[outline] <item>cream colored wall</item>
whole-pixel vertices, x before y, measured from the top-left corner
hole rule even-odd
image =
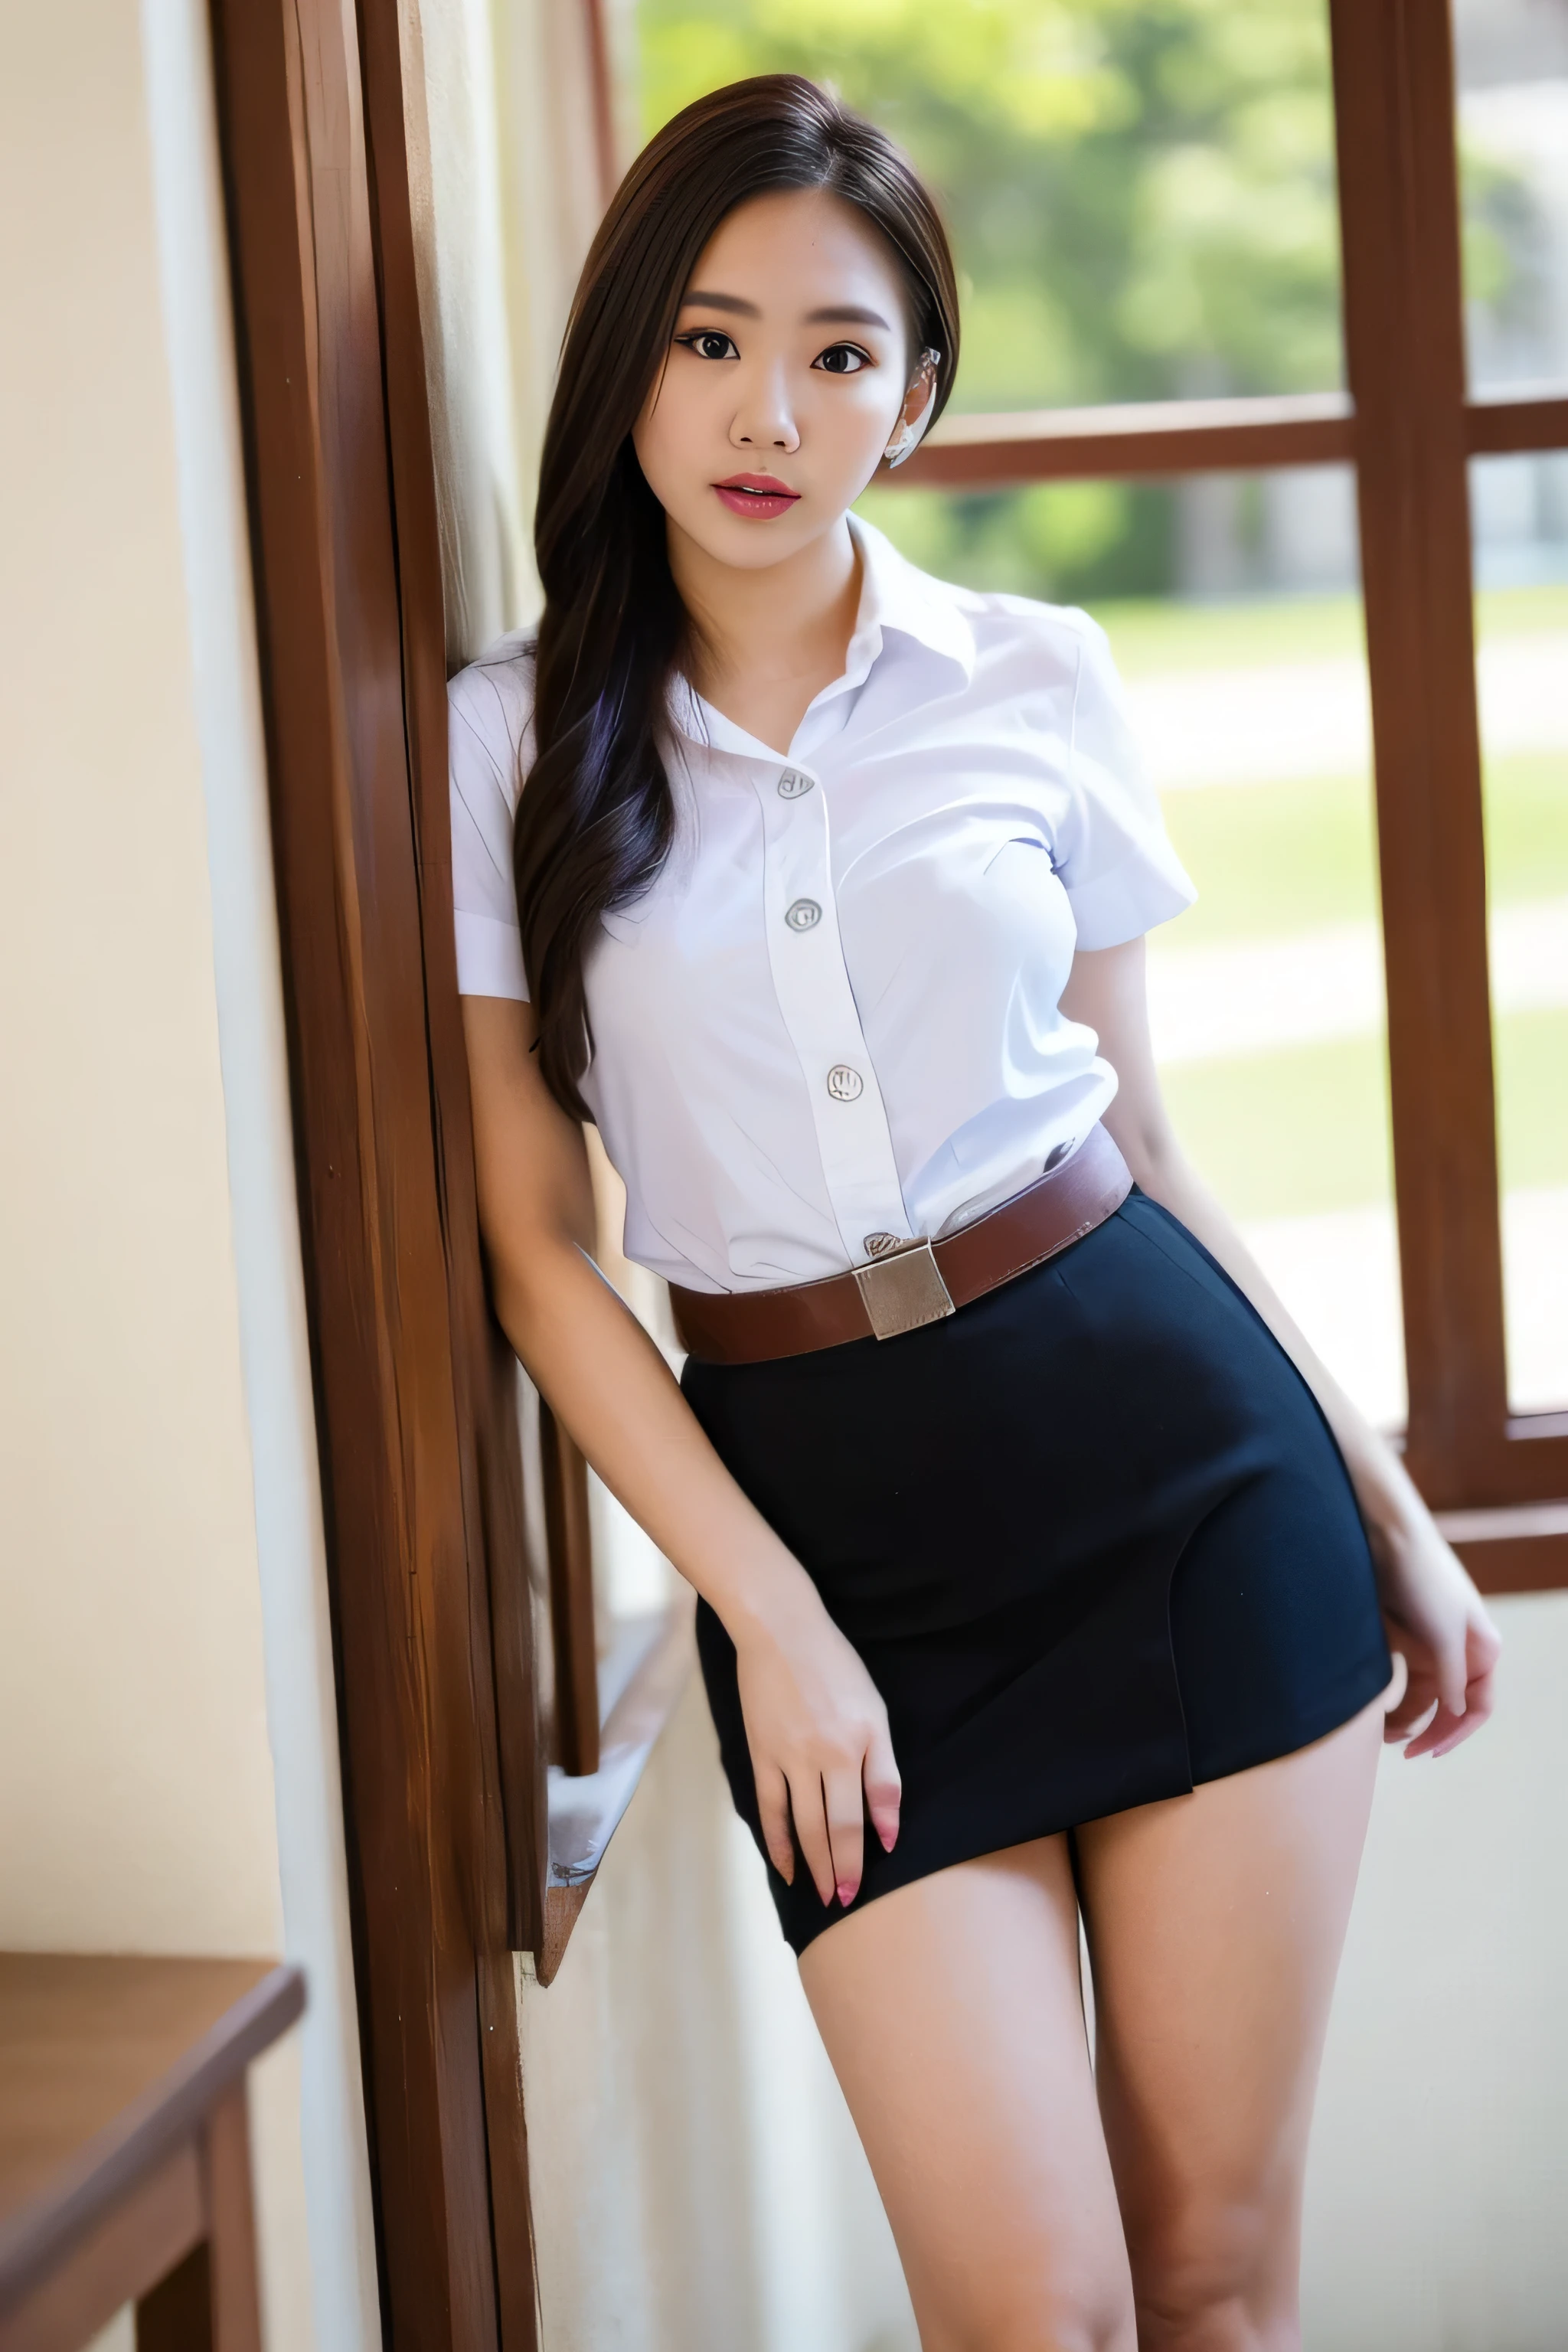
[[[227,1156],[235,1132],[223,1083],[237,1036],[279,1041],[276,952],[231,995],[220,1040],[220,972],[236,981],[245,911],[215,952],[207,811],[258,787],[256,707],[224,686],[252,664],[231,382],[175,353],[160,282],[161,203],[176,202],[184,294],[212,349],[228,349],[202,10],[190,0],[148,0],[147,20],[113,0],[8,11],[0,45],[0,310],[6,321],[0,430],[6,489],[0,583],[0,1946],[265,1956],[299,1948],[299,1855],[279,1855],[279,1804],[300,1806],[300,1734],[285,1724],[277,1772],[267,1708],[310,1712],[303,1679],[282,1690],[258,1517],[246,1377],[261,1366],[241,1298]],[[313,2115],[323,2205],[347,2211],[343,2081],[355,2060],[331,2038],[332,1934],[310,1937],[312,2021],[256,2070],[255,2131],[269,2343],[279,2352],[356,2352],[367,2277],[352,2221],[326,2295],[310,2261],[302,2108]],[[190,437],[205,400],[223,454],[197,526],[207,537],[199,612],[193,606]],[[264,828],[249,895],[268,904]],[[318,1769],[310,1804],[337,1803]],[[163,150],[194,142],[195,168]],[[333,2143],[336,2189],[319,2158]]]
[[[1,87],[8,372],[3,434],[10,487],[0,560],[0,659],[5,666],[0,951],[5,1117],[0,1127],[0,1465],[10,1637],[0,1650],[4,1933],[32,1947],[107,1934],[141,1946],[276,1950],[281,1928],[244,1402],[240,1386],[202,797],[137,20],[121,6],[78,3],[11,14]]]
[[[1481,1737],[1437,1765],[1386,1754],[1330,2037],[1310,2168],[1303,2305],[1309,2352],[1560,2352],[1568,2326],[1568,2034],[1563,1995],[1568,1968],[1568,1593],[1497,1601],[1505,1643],[1499,1713]]]

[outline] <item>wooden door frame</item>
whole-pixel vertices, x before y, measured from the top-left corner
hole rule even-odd
[[[544,1790],[526,1580],[514,1365],[485,1304],[453,939],[440,562],[409,195],[396,0],[211,0],[266,730],[300,1202],[334,1633],[355,1965],[385,2342],[411,2352],[535,2352],[537,2331],[513,1951],[540,1946],[545,1862]]]

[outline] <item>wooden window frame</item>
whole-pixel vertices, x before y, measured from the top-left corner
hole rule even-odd
[[[1330,0],[1348,393],[946,418],[895,481],[970,488],[1040,481],[1349,463],[1356,469],[1383,915],[1394,1177],[1409,1399],[1405,1456],[1418,1485],[1485,1590],[1538,1590],[1568,1585],[1568,1412],[1511,1414],[1507,1389],[1468,466],[1473,457],[1568,448],[1568,395],[1467,396],[1453,47],[1448,0]]]

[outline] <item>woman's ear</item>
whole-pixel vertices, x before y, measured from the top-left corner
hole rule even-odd
[[[921,352],[901,409],[899,430],[884,453],[889,471],[904,462],[919,445],[931,416],[936,394],[941,353],[929,348]]]

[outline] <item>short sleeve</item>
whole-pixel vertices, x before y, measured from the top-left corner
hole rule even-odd
[[[448,688],[451,834],[458,992],[528,1001],[529,992],[521,948],[513,876],[512,847],[514,818],[522,779],[532,759],[532,662],[530,640],[516,632],[452,678]]]
[[[1192,905],[1197,893],[1170,843],[1155,792],[1146,776],[1107,638],[1097,624],[1079,614],[1079,649],[1068,761],[1068,810],[1057,843],[1058,870],[1072,908],[1079,945],[1089,950],[1111,947],[1141,936]]]

